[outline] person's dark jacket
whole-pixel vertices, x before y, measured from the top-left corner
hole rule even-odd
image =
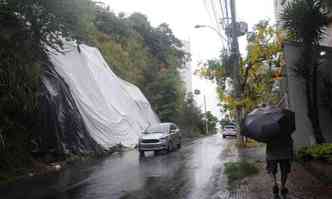
[[[269,141],[266,145],[266,159],[269,160],[276,160],[293,159],[293,140],[290,135],[289,136],[277,137],[270,142]]]

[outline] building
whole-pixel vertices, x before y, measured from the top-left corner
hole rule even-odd
[[[182,79],[184,83],[186,91],[186,94],[192,93],[193,92],[192,87],[192,75],[193,77],[192,64],[191,59],[188,60],[187,59],[182,69],[180,70]],[[182,41],[183,45],[183,49],[186,53],[190,54],[191,52],[191,46],[190,41],[186,41],[184,40]]]
[[[299,59],[301,59],[301,44],[294,44],[286,43],[284,49],[284,54],[287,67],[284,72],[284,77],[283,81],[287,87],[284,91],[285,93],[287,106],[296,113],[296,126],[297,128],[293,136],[296,148],[298,149],[304,146],[312,145],[316,143],[313,133],[311,122],[308,116],[306,93],[306,89],[304,79],[295,74],[293,69],[290,69],[297,65]],[[318,96],[317,98],[318,102],[320,126],[324,136],[330,143],[332,140],[332,118],[332,104],[330,103],[332,100],[332,71],[329,66],[332,64],[332,19],[331,22],[327,30],[326,35],[321,41],[321,51],[326,54],[320,61],[318,80]],[[281,28],[280,14],[287,3],[292,0],[274,0],[275,12],[277,24]],[[331,0],[327,0],[326,3],[329,4]]]

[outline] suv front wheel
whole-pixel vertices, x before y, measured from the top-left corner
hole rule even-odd
[[[172,152],[174,149],[173,143],[171,142],[168,143],[167,152]]]
[[[181,147],[181,141],[180,141],[177,146],[178,149],[182,148]]]

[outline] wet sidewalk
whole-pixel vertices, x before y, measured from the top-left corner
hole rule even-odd
[[[259,147],[243,149],[238,149],[240,159],[245,159],[249,161],[254,162],[259,169],[259,174],[251,177],[248,177],[239,182],[240,188],[233,192],[228,192],[220,193],[212,199],[273,199],[272,190],[273,182],[271,177],[266,173],[265,168],[265,149],[264,145]],[[289,177],[287,185],[289,192],[287,199],[332,199],[332,188],[325,185],[307,171],[303,166],[296,162],[293,162],[292,171]],[[280,176],[278,176],[279,180],[280,185]]]

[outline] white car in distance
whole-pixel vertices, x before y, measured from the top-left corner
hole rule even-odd
[[[230,137],[237,137],[237,130],[236,126],[232,125],[226,125],[226,127],[225,125],[223,129],[222,136],[223,138]]]

